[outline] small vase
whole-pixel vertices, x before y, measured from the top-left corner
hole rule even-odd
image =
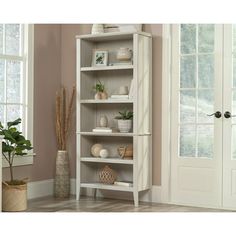
[[[101,93],[101,99],[108,99],[108,96],[107,91],[106,93],[105,91]]]
[[[101,92],[97,92],[94,97],[96,99],[94,100],[98,100],[102,99],[102,93]]]
[[[70,195],[70,174],[69,161],[68,152],[63,150],[59,150],[57,154],[56,161],[56,171],[54,183],[54,194],[56,198],[68,198]]]
[[[100,118],[99,123],[100,127],[107,127],[108,125],[108,119],[106,115],[102,115]]]

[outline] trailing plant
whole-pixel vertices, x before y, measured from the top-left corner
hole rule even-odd
[[[101,83],[100,79],[97,84],[96,82],[96,85],[93,87],[96,92],[104,92],[105,90],[105,85]]]
[[[68,106],[67,108],[66,95],[66,90],[63,86],[56,94],[56,133],[58,148],[60,150],[66,150],[67,140],[69,134],[71,119],[72,115],[73,103],[75,96],[75,85],[72,90],[72,93],[69,102]]]
[[[10,178],[11,178],[8,184],[13,185],[22,183],[22,181],[16,180],[14,180],[13,171],[13,166],[14,158],[17,156],[23,156],[27,154],[27,151],[32,149],[31,143],[30,140],[26,140],[24,136],[23,137],[22,132],[18,131],[16,126],[20,124],[21,123],[21,119],[19,118],[14,121],[10,122],[7,122],[7,124],[5,128],[3,126],[1,122],[0,123],[0,135],[4,135],[4,140],[2,144],[2,153],[4,158],[5,158],[9,165],[10,174]]]
[[[133,112],[132,111],[128,111],[126,110],[122,112],[119,112],[120,116],[116,116],[115,119],[128,120],[132,120],[133,118]]]

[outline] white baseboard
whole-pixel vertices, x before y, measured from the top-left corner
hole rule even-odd
[[[53,194],[54,182],[53,178],[48,180],[32,182],[28,183],[28,199],[32,199],[47,196],[52,196]],[[157,186],[153,185],[151,190],[150,192],[146,192],[140,193],[140,201],[148,202],[161,203],[161,186]],[[120,194],[118,196],[117,192],[116,194],[112,196],[113,198],[124,199],[132,199],[132,195]],[[71,178],[71,194],[74,195],[76,194],[76,182],[75,178]],[[83,190],[82,194],[89,196],[93,196],[93,191],[90,189],[86,190],[88,191]],[[98,191],[97,196],[103,197],[104,196],[101,191]]]

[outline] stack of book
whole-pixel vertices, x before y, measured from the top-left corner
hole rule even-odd
[[[97,127],[93,129],[92,132],[96,132],[107,133],[112,133],[112,129],[108,127]]]
[[[125,95],[113,94],[115,95],[111,95],[111,99],[129,99],[129,95]]]
[[[128,187],[132,187],[133,185],[133,183],[128,181],[115,181],[114,184],[115,185]]]

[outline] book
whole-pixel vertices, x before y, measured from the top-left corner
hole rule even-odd
[[[134,83],[132,78],[129,91],[129,96],[128,94],[129,98],[129,99],[133,98],[133,97]]]
[[[128,99],[129,97],[129,95],[124,95],[114,94],[113,96],[112,94],[110,98],[113,99]]]
[[[96,132],[107,133],[112,133],[112,129],[108,127],[97,127],[93,129],[92,132]]]
[[[114,184],[115,185],[121,186],[132,187],[133,186],[133,182],[125,181],[115,181]]]

